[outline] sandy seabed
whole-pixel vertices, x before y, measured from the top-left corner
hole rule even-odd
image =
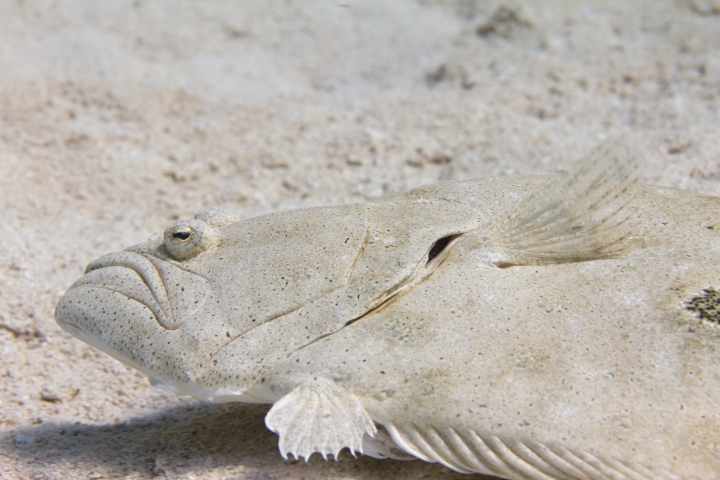
[[[646,157],[642,181],[720,195],[720,4],[717,0],[639,1],[343,1],[0,1],[0,228],[0,478],[345,478],[468,478],[437,465],[342,456],[338,462],[286,462],[277,454],[277,437],[263,427],[267,406],[217,406],[175,397],[149,386],[146,377],[64,333],[53,321],[55,303],[93,258],[143,241],[175,220],[214,204],[237,205],[248,217],[283,209],[354,202],[428,183],[493,175],[558,172],[616,130],[630,130],[629,139]]]

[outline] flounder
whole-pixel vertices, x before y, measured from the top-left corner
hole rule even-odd
[[[675,479],[720,479],[720,198],[637,183],[639,159],[621,140],[598,147],[565,175],[487,178],[430,185],[359,204],[285,211],[243,220],[233,209],[212,208],[167,227],[163,237],[97,259],[61,299],[56,311],[57,322],[72,334],[150,376],[153,384],[209,402],[272,402],[265,424],[278,434],[282,456],[337,455],[343,448],[381,458],[417,459],[441,463],[459,472],[480,472],[510,479]]]

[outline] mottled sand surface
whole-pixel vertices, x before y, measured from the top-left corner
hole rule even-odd
[[[630,129],[629,139],[647,157],[642,181],[720,195],[720,4],[719,0],[506,2],[502,1],[177,1],[0,1],[0,323],[0,478],[399,478],[467,478],[435,464],[355,459],[345,453],[338,462],[285,463],[277,452],[276,436],[264,428],[265,407],[236,405],[226,408],[171,396],[148,385],[147,378],[61,331],[53,319],[55,303],[93,258],[143,241],[172,222],[213,204],[236,204],[250,216],[282,209],[352,202],[433,182],[491,175],[557,172],[615,130]]]

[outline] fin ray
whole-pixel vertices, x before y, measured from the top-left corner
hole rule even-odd
[[[460,429],[456,427],[439,428],[430,426],[404,425],[389,423],[385,426],[395,442],[412,454],[427,461],[440,463],[462,473],[475,472],[516,479],[521,478],[544,480],[557,479],[598,480],[613,479],[649,480],[663,474],[642,466],[584,451],[574,451],[559,445],[549,445],[536,441],[525,441],[515,438],[502,438],[498,436],[469,429]]]
[[[363,437],[367,434],[373,438],[378,430],[354,394],[332,381],[321,379],[317,379],[299,385],[273,405],[265,419],[266,427],[280,435],[279,448],[284,459],[290,454],[297,458],[303,457],[307,461],[313,453],[319,453],[325,458],[331,453],[336,459],[341,449],[348,448],[354,456],[356,452],[363,453]]]
[[[376,434],[373,438],[366,433],[363,437],[363,455],[370,456],[379,459],[385,459],[390,458],[395,460],[410,461],[418,459],[406,452],[393,441],[389,434],[386,433],[379,427]]]
[[[633,186],[639,178],[640,156],[626,147],[623,136],[596,148],[571,171],[559,177],[530,195],[486,227],[489,232],[489,240],[506,255],[508,264],[540,264],[573,262],[613,257],[624,251],[629,233],[620,229],[635,212],[630,203],[634,197]]]

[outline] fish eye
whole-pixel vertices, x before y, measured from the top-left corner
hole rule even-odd
[[[186,260],[195,256],[202,252],[215,243],[217,236],[215,229],[203,221],[198,219],[192,219],[194,220],[180,221],[171,225],[166,229],[164,237],[164,245],[167,252],[174,260]]]
[[[174,228],[174,230],[169,238],[174,242],[178,241],[179,242],[185,242],[189,240],[193,235],[193,231],[191,227],[185,225],[181,225]]]

